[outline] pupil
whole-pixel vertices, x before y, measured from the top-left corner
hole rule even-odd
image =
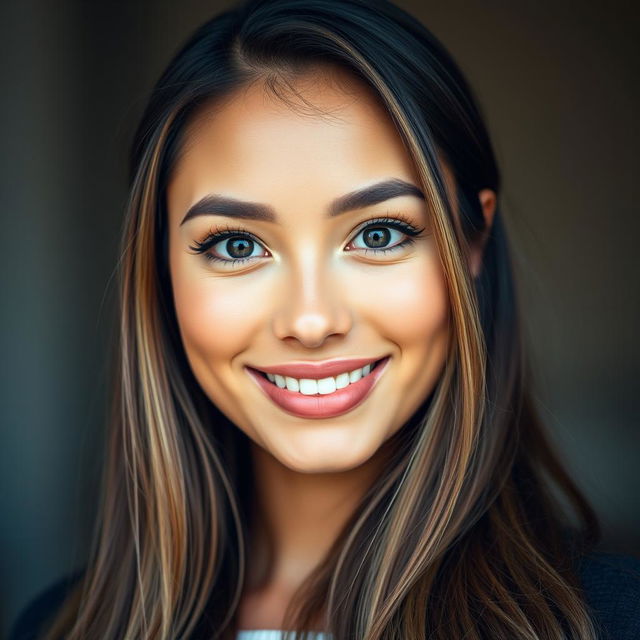
[[[390,238],[390,231],[385,228],[373,228],[366,231],[363,237],[366,243],[372,248],[378,248],[384,246],[389,242]]]
[[[237,238],[227,241],[227,250],[232,257],[237,258],[243,258],[249,256],[252,252],[253,241],[245,238]]]

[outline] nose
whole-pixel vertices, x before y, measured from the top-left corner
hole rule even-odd
[[[306,263],[299,268],[292,271],[283,291],[282,302],[273,317],[272,323],[274,334],[281,340],[295,340],[307,348],[318,349],[330,336],[347,335],[352,325],[352,315],[347,302],[345,293],[336,274],[329,269],[326,264],[314,259],[307,259]]]

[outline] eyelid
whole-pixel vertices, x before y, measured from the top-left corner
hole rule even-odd
[[[415,236],[421,234],[427,227],[417,228],[409,217],[400,212],[394,212],[366,220],[357,226],[351,233],[356,235],[360,233],[369,226],[378,225],[382,226],[386,225],[394,227],[407,234]]]
[[[257,243],[263,246],[263,242],[258,239],[254,234],[247,230],[239,227],[233,228],[228,226],[224,227],[219,227],[211,228],[200,241],[195,241],[196,247],[189,246],[189,248],[198,253],[206,250],[211,246],[229,237],[239,235],[248,237]]]

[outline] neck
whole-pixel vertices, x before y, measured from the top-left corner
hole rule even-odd
[[[254,504],[252,534],[249,553],[249,571],[246,584],[253,589],[263,589],[269,586],[294,591],[323,559],[381,470],[382,456],[378,455],[356,468],[340,472],[306,474],[289,469],[262,448],[252,443],[251,447],[254,470]]]

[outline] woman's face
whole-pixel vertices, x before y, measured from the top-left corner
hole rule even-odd
[[[317,74],[295,83],[304,99],[324,112],[319,114],[305,105],[295,109],[267,94],[258,82],[200,115],[188,133],[187,142],[168,187],[170,271],[178,322],[186,354],[197,381],[213,403],[252,440],[287,467],[304,473],[349,470],[367,461],[406,422],[433,389],[445,363],[449,333],[449,305],[443,274],[430,224],[427,202],[420,195],[416,171],[389,117],[366,86],[338,71],[333,83]],[[285,371],[286,365],[317,364],[336,359],[335,368],[312,371]],[[392,180],[390,188],[363,192],[364,198],[344,197]],[[367,375],[349,372],[385,359]],[[272,370],[273,383],[258,371]],[[206,242],[207,235],[232,232]],[[194,250],[203,242],[204,253]]]

